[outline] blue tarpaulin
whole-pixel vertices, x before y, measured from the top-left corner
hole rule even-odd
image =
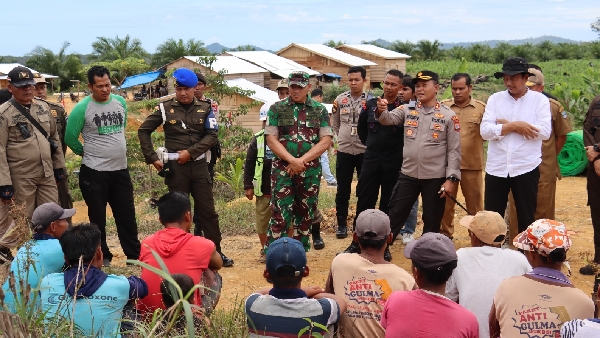
[[[121,89],[124,89],[132,87],[149,83],[154,81],[165,72],[161,70],[160,70],[139,74],[127,77],[121,85]]]
[[[334,73],[325,73],[324,75],[328,76],[329,77],[341,79],[343,77],[339,75]]]

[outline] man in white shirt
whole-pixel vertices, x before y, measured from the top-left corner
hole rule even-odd
[[[460,224],[468,229],[472,248],[462,248],[457,251],[458,263],[446,285],[446,296],[472,312],[477,318],[479,325],[479,337],[489,337],[488,317],[495,293],[498,286],[504,279],[515,276],[522,275],[530,271],[531,267],[525,256],[518,252],[508,249],[501,249],[500,246],[504,240],[507,229],[505,221],[498,213],[490,211],[480,211],[474,216],[467,216],[460,219]]]
[[[509,57],[504,61],[502,71],[494,74],[495,78],[503,78],[504,84],[507,90],[493,94],[488,100],[481,124],[480,131],[482,138],[489,141],[486,167],[484,209],[497,212],[503,217],[507,203],[509,190],[513,192],[518,219],[518,231],[523,231],[535,220],[534,216],[537,202],[537,189],[540,175],[538,166],[541,162],[541,141],[549,139],[551,132],[551,113],[548,99],[542,94],[528,89],[526,83],[529,76],[527,60],[519,57]]]

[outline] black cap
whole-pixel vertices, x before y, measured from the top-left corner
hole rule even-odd
[[[7,76],[8,80],[10,84],[16,87],[22,87],[31,85],[35,86],[36,83],[34,79],[34,76],[30,69],[22,66],[17,66],[10,71]]]
[[[420,80],[425,81],[433,80],[439,83],[439,75],[436,73],[432,71],[427,70],[423,70],[423,71],[418,72],[416,76],[412,79],[412,83],[415,84]]]
[[[529,74],[529,65],[527,61],[523,58],[519,57],[510,57],[505,59],[503,63],[502,71],[494,73],[494,77],[498,79],[502,78],[505,75],[511,76],[517,74],[522,73]]]
[[[199,82],[201,82],[205,85],[207,85],[207,82],[204,76],[204,75],[199,72],[195,72],[196,75]]]
[[[5,89],[0,89],[0,104],[2,104],[6,102],[12,98],[12,94],[10,92],[7,88],[3,88]]]

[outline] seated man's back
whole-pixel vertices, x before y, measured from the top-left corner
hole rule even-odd
[[[188,195],[180,192],[171,192],[166,194],[159,199],[153,201],[158,210],[160,221],[165,227],[145,239],[142,243],[139,260],[159,269],[161,268],[152,252],[159,255],[171,274],[184,274],[190,276],[195,284],[201,284],[203,273],[208,269],[217,270],[221,268],[222,261],[213,242],[202,237],[193,235],[189,233],[192,224],[191,205]],[[143,268],[140,276],[147,283],[149,292],[148,296],[137,302],[137,308],[142,314],[147,315],[158,309],[165,309],[160,288],[162,279],[158,274]],[[203,290],[199,289],[189,303],[202,304],[200,296]]]
[[[469,231],[472,248],[462,248],[457,251],[458,261],[457,267],[446,284],[446,296],[475,314],[478,320],[480,336],[489,336],[488,316],[492,305],[495,292],[502,281],[513,276],[519,276],[531,271],[531,267],[526,258],[522,253],[513,250],[500,248],[507,230],[507,225],[500,214],[490,211],[480,211],[474,216],[466,216],[460,220],[460,224],[466,227]]]
[[[37,308],[41,304],[39,296],[35,297],[36,292],[39,288],[41,279],[49,274],[62,271],[65,261],[59,239],[68,227],[67,218],[75,215],[75,209],[64,209],[54,202],[50,202],[38,206],[32,215],[33,238],[27,242],[19,249],[15,258],[11,264],[10,272],[15,276],[15,287],[12,291],[9,282],[10,276],[1,287],[5,294],[4,303],[12,313],[18,308],[23,309],[23,303],[26,298],[20,287],[20,280],[24,280],[32,288],[28,300],[35,300]]]
[[[72,321],[84,337],[120,337],[120,327],[125,305],[131,300],[138,298],[145,297],[147,293],[147,287],[145,282],[139,278],[134,276],[127,278],[123,276],[109,275],[102,271],[103,256],[101,248],[101,232],[95,225],[81,224],[65,231],[60,240],[66,263],[72,266],[63,273],[53,273],[43,278],[40,287],[40,294],[42,305],[42,311],[46,312],[45,322],[60,320],[56,317],[63,317],[62,320]]]
[[[292,238],[283,237],[270,244],[266,259],[266,268],[264,275],[267,280],[273,283],[274,288],[265,288],[250,295],[245,301],[245,309],[250,337],[313,337],[319,335],[323,337],[332,337],[334,332],[334,324],[338,322],[341,311],[345,311],[345,303],[342,298],[332,294],[323,293],[322,287],[301,287],[302,278],[308,276],[309,270],[306,264],[306,256],[302,243]]]
[[[346,338],[373,337],[385,337],[385,331],[380,323],[382,311],[389,296],[395,291],[405,291],[412,290],[415,286],[415,280],[408,272],[394,264],[385,261],[384,256],[385,249],[392,239],[389,218],[384,212],[374,209],[362,211],[356,220],[356,226],[353,238],[360,245],[361,254],[349,253],[342,253],[336,256],[332,262],[330,275],[326,287],[326,292],[331,292],[343,298],[347,304],[347,309],[341,316],[339,332]]]

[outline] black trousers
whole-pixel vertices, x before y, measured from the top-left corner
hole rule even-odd
[[[595,172],[593,163],[589,163],[587,171],[587,182],[588,204],[590,207],[591,214],[592,224],[594,231],[594,247],[595,249],[594,260],[596,263],[600,263],[600,177]]]
[[[200,160],[198,161],[191,161],[181,165],[174,161],[169,161],[174,175],[170,177],[165,178],[165,183],[168,187],[170,192],[175,191],[183,192],[191,195],[194,201],[193,220],[195,225],[194,230],[194,235],[202,236],[214,242],[220,253],[221,232],[220,232],[218,215],[215,209],[215,205],[212,188],[212,180],[209,174],[206,161]]]
[[[406,222],[413,206],[419,195],[422,195],[423,221],[423,233],[432,232],[439,232],[445,208],[445,198],[440,198],[439,190],[447,178],[423,179],[418,179],[399,173],[397,181],[390,200],[389,208],[390,223],[394,241]]]
[[[128,169],[124,169],[115,171],[98,171],[82,165],[80,169],[79,180],[79,185],[83,197],[88,207],[88,216],[91,223],[96,224],[101,232],[101,248],[105,259],[112,260],[113,255],[110,251],[106,241],[106,205],[110,205],[116,225],[117,233],[120,243],[127,258],[135,260],[139,258],[141,244],[138,238],[138,233],[134,203],[133,187]]]
[[[540,178],[539,167],[537,167],[531,171],[514,177],[500,177],[491,175],[486,172],[485,181],[484,204],[485,210],[498,212],[503,218],[507,205],[509,192],[512,191],[515,202],[518,220],[518,231],[522,232],[535,221],[535,214],[537,202],[537,195],[539,179]]]
[[[339,152],[338,150],[336,164],[336,177],[338,185],[335,201],[336,203],[336,214],[338,221],[343,220],[343,225],[348,215],[349,202],[351,190],[351,185],[355,169],[359,178],[360,176],[363,163],[363,154],[352,155],[347,153]]]
[[[71,196],[69,189],[68,175],[65,175],[65,179],[59,183],[57,184],[60,206],[64,209],[68,209],[73,208],[73,204]],[[66,219],[69,225],[72,225],[72,217],[70,217]]]
[[[376,203],[381,189],[381,196],[379,200],[379,209],[389,215],[389,204],[394,186],[398,178],[400,166],[402,161],[391,163],[384,163],[379,159],[364,159],[361,174],[357,186],[356,191],[358,199],[356,209],[356,215],[353,224],[353,229],[356,224],[356,219],[362,211],[375,208]]]

